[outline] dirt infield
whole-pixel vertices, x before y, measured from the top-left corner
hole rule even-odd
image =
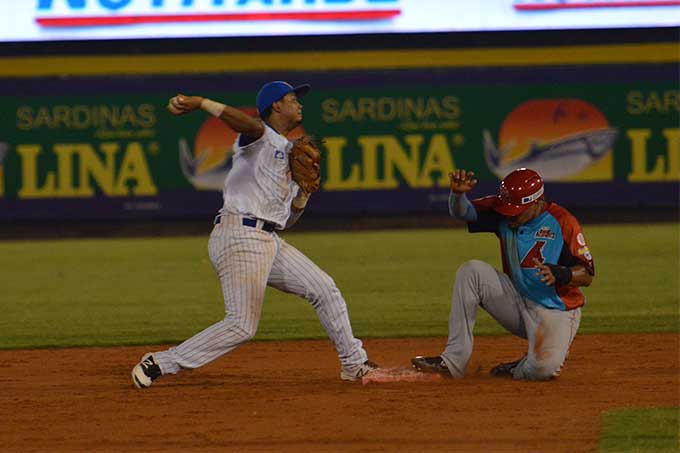
[[[252,342],[199,370],[160,378],[150,390],[134,390],[130,381],[130,369],[148,348],[102,348],[0,351],[0,451],[245,451],[270,452],[521,451],[591,451],[596,449],[602,411],[627,407],[667,407],[680,405],[679,334],[646,334],[642,335],[578,335],[562,378],[552,382],[530,383],[491,378],[487,373],[494,364],[519,357],[525,343],[512,337],[478,338],[466,380],[362,385],[340,381],[338,361],[328,341]],[[445,339],[393,339],[365,341],[370,357],[384,366],[406,366],[411,355],[439,353]]]

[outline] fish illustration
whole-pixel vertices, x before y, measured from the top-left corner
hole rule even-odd
[[[526,154],[508,162],[503,163],[503,158],[509,154],[517,144],[511,141],[500,149],[496,147],[489,130],[483,130],[483,136],[484,156],[488,167],[498,178],[502,178],[515,169],[522,167],[530,168],[536,171],[546,180],[558,180],[579,173],[609,153],[618,135],[618,129],[609,127],[597,129],[566,135],[550,141],[543,141],[533,140]]]
[[[200,150],[195,157],[192,154],[186,139],[183,138],[179,140],[179,161],[180,167],[185,177],[195,188],[203,190],[222,190],[225,179],[232,166],[232,162],[233,154],[228,154],[223,161],[206,171],[200,172],[198,170],[209,156],[208,150]]]

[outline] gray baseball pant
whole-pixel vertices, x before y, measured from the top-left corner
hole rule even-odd
[[[566,311],[546,308],[522,296],[516,289],[508,275],[498,271],[485,262],[473,260],[465,263],[458,269],[453,291],[449,325],[449,338],[445,349],[441,356],[454,377],[463,377],[473,349],[473,330],[476,320],[477,311],[480,306],[507,330],[514,335],[528,340],[528,351],[513,372],[514,379],[531,380],[545,380],[559,375],[579,326],[581,315],[581,309]]]

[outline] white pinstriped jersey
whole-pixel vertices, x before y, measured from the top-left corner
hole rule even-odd
[[[239,145],[240,134],[235,141],[232,167],[224,183],[223,193],[224,203],[220,215],[229,213],[253,217],[277,224],[282,230],[291,212],[291,202],[299,189],[298,185],[292,180],[289,164],[289,155],[292,145],[285,137],[279,134],[269,126],[265,125],[263,135],[257,140],[244,146]]]
[[[302,297],[311,304],[337,352],[342,369],[340,378],[354,381],[374,367],[367,364],[367,355],[362,342],[353,335],[345,300],[332,278],[303,254],[280,237],[266,222],[275,224],[277,229],[284,229],[287,223],[293,224],[302,211],[291,214],[291,203],[301,188],[293,181],[289,165],[289,155],[293,143],[264,123],[264,133],[259,139],[248,143],[245,136],[239,135],[234,146],[232,165],[223,185],[223,204],[210,236],[208,247],[210,259],[220,281],[224,301],[225,317],[176,346],[163,351],[154,352],[152,358],[158,365],[162,374],[175,374],[184,369],[193,369],[204,365],[227,353],[255,336],[261,316],[266,286]],[[139,381],[138,374],[143,372],[139,363],[133,370],[136,386]]]

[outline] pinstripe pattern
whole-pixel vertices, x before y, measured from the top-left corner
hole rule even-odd
[[[261,315],[264,296],[267,285],[305,298],[312,304],[322,325],[336,348],[342,366],[341,379],[352,380],[366,372],[364,364],[367,360],[367,355],[360,340],[354,338],[345,302],[333,280],[299,251],[284,241],[275,233],[262,230],[265,220],[283,229],[291,218],[291,203],[299,188],[291,177],[288,158],[291,142],[267,124],[262,137],[241,147],[240,135],[236,140],[232,167],[224,182],[223,197],[224,203],[210,237],[208,247],[210,258],[221,284],[225,307],[225,318],[176,346],[152,355],[163,374],[174,374],[183,369],[193,369],[206,364],[229,352],[255,335]],[[251,219],[257,219],[254,226],[243,225],[244,217]]]
[[[267,125],[264,129],[264,135],[257,140],[244,146],[239,146],[239,138],[234,145],[234,152],[233,165],[225,180],[223,190],[224,203],[220,213],[238,213],[275,223],[282,229],[290,215],[292,198],[297,194],[298,186],[292,179],[289,165],[288,154],[292,145],[286,138]]]
[[[298,250],[277,236],[279,247],[278,253],[275,258],[268,282],[270,286],[285,292],[295,294],[308,300],[315,310],[320,321],[334,345],[339,356],[343,368],[350,369],[366,361],[367,356],[360,340],[354,338],[348,314],[346,303],[332,278]]]
[[[224,215],[221,222],[213,228],[209,242],[209,252],[212,264],[221,282],[225,306],[225,318],[169,350],[152,354],[164,374],[173,374],[183,369],[192,369],[204,365],[229,352],[255,335],[260,318],[266,285],[306,298],[311,303],[337,351],[343,368],[349,370],[359,366],[368,359],[361,341],[353,337],[345,302],[331,277],[300,252],[273,233],[269,233],[257,228],[243,226],[241,215]]]
[[[229,352],[255,335],[260,317],[266,284],[276,251],[275,235],[256,228],[243,226],[241,217],[234,215],[222,216],[222,222],[214,227],[209,240],[208,248],[211,261],[221,283],[225,306],[225,318],[183,342],[179,345],[164,352],[153,354],[164,374],[177,372],[182,368],[197,368]]]

